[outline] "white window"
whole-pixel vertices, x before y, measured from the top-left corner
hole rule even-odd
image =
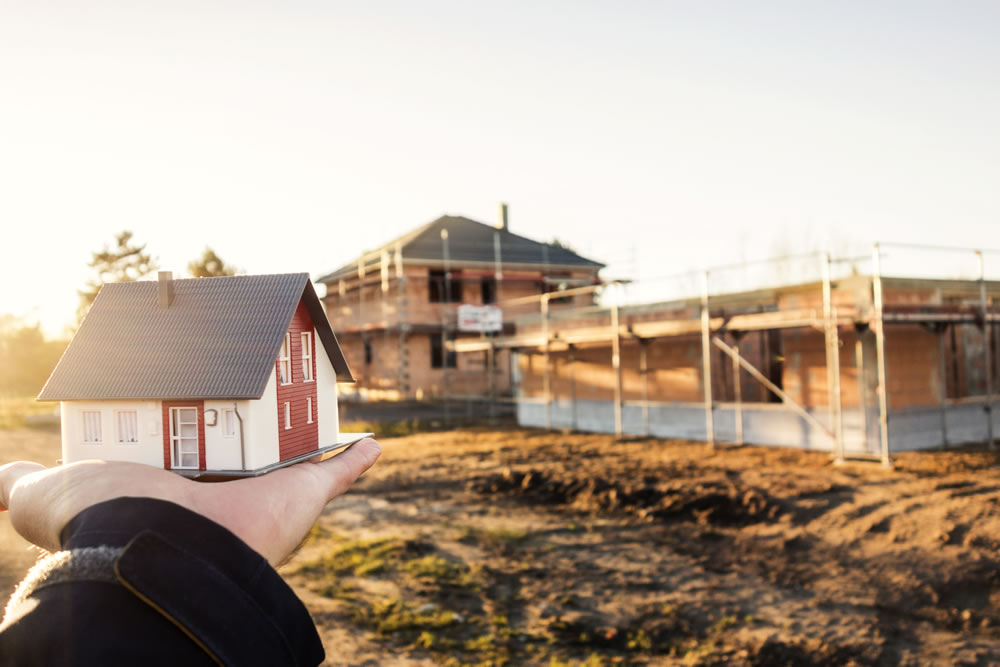
[[[120,444],[133,444],[138,442],[138,434],[137,411],[116,411],[117,423],[117,442]]]
[[[234,409],[222,409],[222,423],[223,437],[230,438],[235,437],[236,433],[236,418]]]
[[[101,411],[83,411],[84,443],[102,443],[102,432]]]
[[[288,384],[292,383],[291,370],[290,343],[290,335],[286,333],[281,348],[279,358],[279,368],[280,376],[279,380],[281,384]]]
[[[313,423],[313,406],[311,397],[307,397],[307,423]]]
[[[312,366],[312,332],[303,332],[301,335],[303,377],[304,381],[310,381],[313,379]]]
[[[198,436],[198,410],[194,407],[170,407],[170,432],[172,463],[172,468],[186,468],[197,469],[199,465]]]
[[[284,404],[284,421],[285,423],[284,428],[287,430],[292,428],[291,424],[290,403],[286,402]]]

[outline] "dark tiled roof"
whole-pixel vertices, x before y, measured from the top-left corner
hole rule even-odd
[[[375,253],[384,249],[393,252],[397,245],[401,245],[404,262],[414,261],[443,262],[442,229],[448,229],[448,259],[458,265],[468,262],[494,263],[494,236],[497,228],[460,216],[442,216],[436,220],[380,248]],[[566,248],[548,243],[543,243],[500,229],[501,259],[504,264],[571,267],[597,271],[605,265],[583,257]],[[319,278],[318,283],[357,274],[357,265],[355,261]]]
[[[107,284],[101,290],[81,326],[37,399],[41,400],[136,399],[253,399],[261,397],[280,349],[281,342],[300,300],[304,300],[339,381],[354,381],[307,273],[173,280],[174,297],[169,309],[158,307],[158,282],[148,281]]]

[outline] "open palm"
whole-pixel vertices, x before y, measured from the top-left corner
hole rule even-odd
[[[376,440],[364,439],[340,454],[322,462],[299,464],[258,477],[214,484],[194,482],[168,471],[141,464],[121,462],[84,461],[48,469],[36,463],[20,462],[0,466],[0,509],[8,509],[13,526],[24,538],[49,551],[60,549],[60,532],[79,512],[98,503],[118,497],[148,497],[170,501],[196,512],[226,527],[274,565],[284,560],[301,541],[328,502],[341,494],[378,459],[381,449]]]

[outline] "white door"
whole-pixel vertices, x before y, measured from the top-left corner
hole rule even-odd
[[[199,467],[198,452],[198,427],[197,408],[191,407],[171,407],[170,412],[170,429],[172,468],[196,469]]]

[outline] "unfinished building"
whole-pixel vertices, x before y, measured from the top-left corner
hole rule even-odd
[[[518,322],[517,333],[485,341],[462,340],[453,346],[462,354],[490,348],[514,351],[517,416],[521,425],[721,442],[796,446],[830,451],[836,458],[878,458],[888,466],[891,452],[991,440],[996,427],[992,409],[992,395],[1000,365],[996,325],[1000,313],[990,305],[1000,291],[1000,282],[986,279],[980,250],[978,277],[951,279],[881,275],[884,250],[876,246],[868,272],[848,271],[838,275],[836,262],[811,256],[806,260],[817,268],[818,280],[790,281],[757,290],[709,290],[710,272],[704,272],[700,296],[652,304],[582,309],[543,316],[544,308]]]
[[[501,205],[498,223],[494,226],[457,216],[442,216],[316,280],[327,288],[323,301],[357,381],[343,398],[372,400],[431,399],[443,396],[503,396],[511,394],[510,349],[487,347],[478,354],[457,355],[450,346],[453,340],[483,340],[496,335],[513,334],[515,318],[536,311],[538,303],[522,298],[557,291],[550,301],[554,312],[593,305],[593,290],[561,295],[557,292],[600,283],[599,272],[604,264],[582,257],[563,245],[536,241],[510,232],[506,205]],[[458,316],[472,306],[472,323]]]

